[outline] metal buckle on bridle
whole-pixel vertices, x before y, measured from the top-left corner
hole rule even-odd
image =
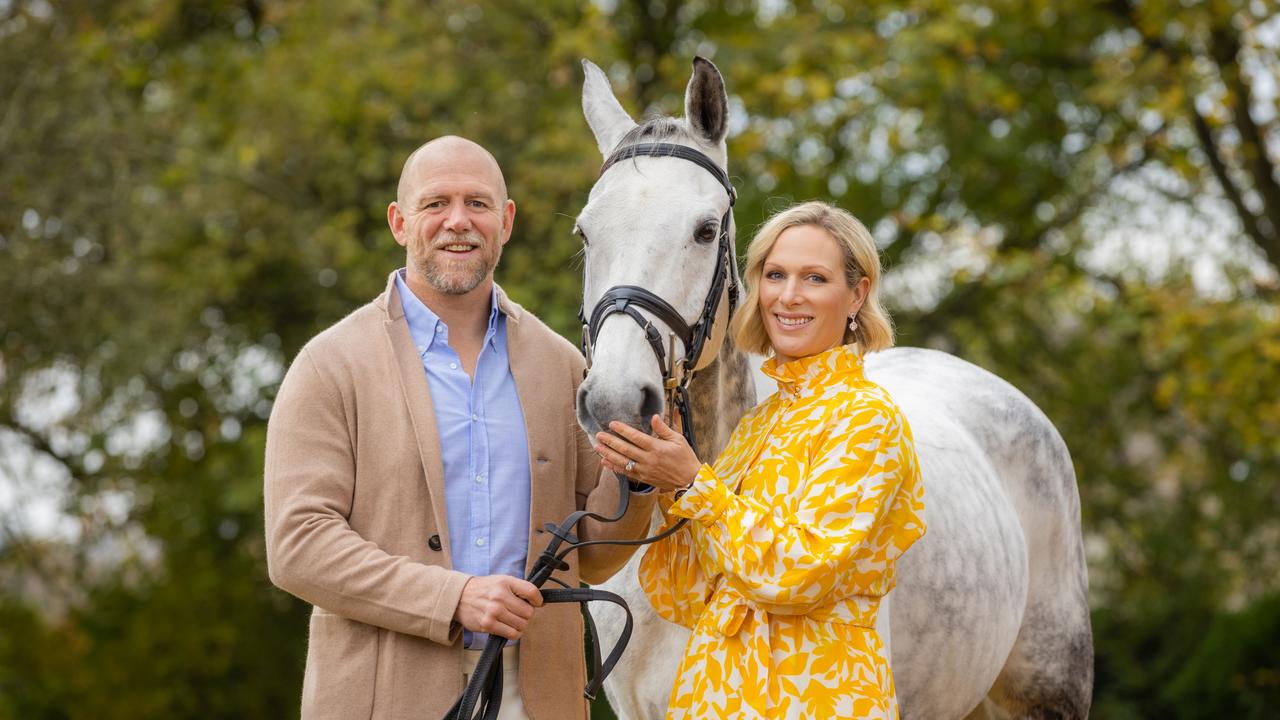
[[[671,331],[668,335],[668,361],[669,365],[666,369],[663,383],[664,393],[664,422],[670,427],[673,423],[674,414],[679,411],[677,399],[682,390],[687,387],[691,373],[685,374],[685,358],[676,358],[675,350],[676,338],[675,333]],[[682,427],[686,418],[681,417]]]

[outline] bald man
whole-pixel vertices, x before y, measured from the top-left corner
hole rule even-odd
[[[442,137],[419,147],[407,160],[387,216],[393,237],[406,251],[406,267],[391,273],[384,293],[308,342],[294,360],[281,386],[268,426],[264,488],[268,569],[275,585],[314,605],[302,697],[302,719],[439,718],[458,699],[490,633],[508,637],[501,718],[587,718],[581,616],[576,605],[543,605],[538,589],[523,579],[548,539],[542,528],[581,508],[611,516],[618,503],[618,484],[601,470],[598,458],[574,421],[573,400],[585,366],[579,351],[502,293],[492,278],[517,213],[496,160],[479,145],[458,137]],[[570,587],[606,579],[626,561],[632,548],[600,544],[570,556],[570,568],[555,575]],[[619,524],[583,523],[579,536],[584,539],[634,539],[645,535],[655,494],[638,493]]]

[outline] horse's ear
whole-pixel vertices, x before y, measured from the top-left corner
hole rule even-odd
[[[585,117],[595,137],[602,156],[608,157],[621,138],[637,125],[617,100],[603,71],[591,61],[584,59],[583,64],[585,74],[582,103]]]
[[[693,59],[693,74],[687,87],[685,101],[685,117],[693,131],[702,139],[714,146],[724,140],[728,127],[728,112],[726,91],[723,78],[713,63],[699,56]]]

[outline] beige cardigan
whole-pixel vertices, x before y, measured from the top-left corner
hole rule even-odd
[[[429,388],[392,279],[382,295],[309,341],[294,360],[280,388],[268,426],[264,483],[267,557],[270,577],[277,586],[314,605],[302,697],[302,719],[431,720],[442,717],[463,690],[461,631],[451,620],[467,576],[451,569],[442,463]],[[527,429],[531,473],[530,564],[550,538],[541,526],[560,522],[577,508],[612,516],[617,506],[617,481],[601,469],[589,442],[574,422],[574,398],[585,364],[579,351],[499,291],[499,308],[507,317],[509,358]],[[538,608],[521,642],[520,690],[532,720],[587,718],[581,617],[576,603]],[[570,570],[556,575],[570,586],[605,580],[624,563],[634,548],[595,545],[569,556]],[[656,493],[632,495],[628,514],[620,524],[581,523],[581,538],[639,538],[646,532]]]

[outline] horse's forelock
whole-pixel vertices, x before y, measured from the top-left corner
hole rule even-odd
[[[642,142],[660,142],[672,140],[682,140],[697,142],[697,140],[689,130],[686,124],[677,119],[665,116],[653,116],[646,119],[626,133],[618,142],[617,149]]]

